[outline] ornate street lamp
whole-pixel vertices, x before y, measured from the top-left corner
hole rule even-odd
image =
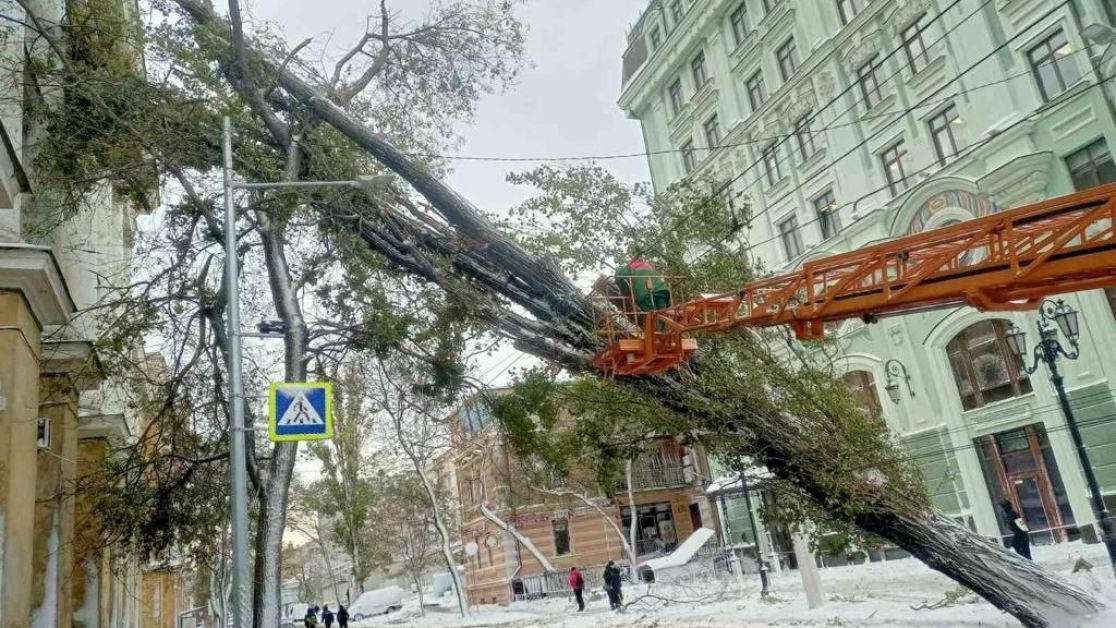
[[[910,377],[904,364],[896,359],[890,359],[885,364],[886,383],[884,388],[893,403],[898,404],[900,400],[900,387],[899,380],[901,379],[905,381],[908,391],[910,397],[914,399],[915,395],[910,383]]]
[[[1076,447],[1090,493],[1094,514],[1100,525],[1100,537],[1106,548],[1112,565],[1116,570],[1116,537],[1113,533],[1113,524],[1105,503],[1064,386],[1064,379],[1056,364],[1060,358],[1075,360],[1081,355],[1078,343],[1080,333],[1078,312],[1062,300],[1055,301],[1047,300],[1040,305],[1037,326],[1040,342],[1033,348],[1031,361],[1029,365],[1025,331],[1012,324],[1006,332],[1006,341],[1018,360],[1019,367],[1030,375],[1037,372],[1040,362],[1046,364],[1070,433]],[[1070,348],[1067,352],[1058,339],[1059,330],[1067,338]]]

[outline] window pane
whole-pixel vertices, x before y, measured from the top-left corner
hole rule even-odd
[[[763,158],[767,180],[769,185],[773,185],[782,179],[782,176],[777,149],[777,144],[773,144],[763,151]]]
[[[859,85],[862,98],[866,108],[870,109],[876,105],[882,98],[879,88],[876,76],[877,62],[877,57],[874,57],[859,68],[857,72]]]
[[[565,555],[570,553],[569,533],[568,524],[568,520],[554,520],[552,524],[555,546],[556,555]]]
[[[814,206],[818,221],[820,230],[823,238],[827,239],[837,234],[841,229],[839,217],[834,197],[832,190],[829,190],[814,200]]]
[[[1079,81],[1081,77],[1078,67],[1074,60],[1071,56],[1072,50],[1068,44],[1056,52],[1057,61],[1056,63],[1061,79],[1063,89],[1067,89]]]
[[[1080,190],[1116,181],[1116,166],[1108,149],[1106,141],[1102,138],[1082,149],[1067,156],[1065,160],[1070,173],[1075,189]]]
[[[896,144],[881,154],[881,159],[890,190],[893,195],[905,190],[909,187],[908,183],[906,179],[904,162],[906,155],[905,145],[903,140]]]
[[[1080,73],[1075,62],[1070,55],[1074,52],[1063,31],[1058,30],[1046,40],[1032,48],[1028,54],[1040,91],[1044,99],[1049,100],[1064,91],[1080,79]]]
[[[957,386],[964,410],[972,409],[979,406],[975,391],[971,381],[963,351],[959,344],[964,341],[959,338],[954,340],[948,350],[948,356]],[[954,343],[959,343],[955,347]]]
[[[846,374],[843,378],[858,406],[870,417],[878,418],[882,416],[882,408],[872,373],[865,371],[852,371]]]
[[[786,255],[788,259],[792,259],[798,256],[802,251],[802,247],[798,229],[797,219],[793,217],[779,223],[779,229],[783,242]]]
[[[681,0],[671,0],[670,8],[675,27],[681,22],[683,16],[683,12]]]
[[[928,57],[922,37],[923,22],[926,15],[922,15],[905,29],[902,34],[905,53],[908,62],[908,66],[912,73],[917,72],[926,66],[928,62]]]
[[[730,21],[736,45],[741,44],[748,34],[746,19],[746,7],[742,2],[739,7],[733,11],[730,17]]]
[[[682,108],[683,102],[681,81],[677,79],[669,86],[669,97],[674,115],[677,114]]]
[[[695,85],[695,89],[699,89],[703,86],[707,79],[705,67],[705,61],[704,52],[699,52],[697,56],[692,60],[691,65]]]
[[[682,146],[681,151],[683,160],[684,170],[688,174],[694,170],[696,166],[696,158],[692,141],[688,141]]]
[[[717,116],[714,116],[705,122],[704,128],[707,145],[710,148],[717,147],[720,143],[721,138],[720,134],[719,123]]]
[[[1059,81],[1055,66],[1047,60],[1036,68],[1041,92],[1044,98],[1048,100],[1061,92],[1064,88]]]
[[[813,111],[809,111],[795,123],[795,133],[800,155],[803,161],[807,159],[817,151],[813,134],[811,130],[811,126]]]
[[[929,121],[930,130],[939,164],[945,165],[950,158],[956,155],[959,151],[956,128],[959,124],[960,118],[955,105],[951,105]]]
[[[749,103],[753,111],[760,108],[766,99],[766,91],[761,72],[757,72],[748,80],[747,89],[749,97]]]
[[[777,59],[783,81],[789,80],[793,75],[797,67],[797,54],[795,44],[793,38],[782,45],[777,52]]]
[[[967,409],[1029,393],[1032,389],[1025,373],[1019,372],[1009,360],[1015,359],[1008,354],[1003,323],[999,321],[986,321],[970,326],[951,342],[949,347],[950,359],[962,398],[963,406]],[[971,395],[975,398],[967,399]]]

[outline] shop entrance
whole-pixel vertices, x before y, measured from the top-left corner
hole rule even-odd
[[[975,443],[980,455],[983,472],[996,512],[1002,536],[1010,535],[1000,505],[1006,499],[1028,525],[1033,543],[1051,543],[1077,539],[1078,533],[1056,462],[1043,424],[1035,424],[978,438]]]

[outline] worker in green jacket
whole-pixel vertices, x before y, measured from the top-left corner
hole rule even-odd
[[[615,281],[617,285],[625,295],[632,299],[637,308],[642,311],[662,310],[670,306],[670,291],[667,282],[650,263],[637,256],[626,265],[616,270]]]

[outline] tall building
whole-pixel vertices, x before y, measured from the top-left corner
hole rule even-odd
[[[492,412],[482,400],[476,399],[464,403],[448,420],[452,428],[451,446],[435,463],[442,489],[450,492],[451,509],[459,519],[466,592],[471,603],[507,603],[514,597],[569,591],[564,572],[575,566],[582,570],[590,589],[599,589],[601,572],[609,559],[626,566],[629,562],[616,531],[617,526],[627,538],[632,513],[626,477],[608,492],[593,487],[589,469],[571,469],[568,477],[585,477],[586,482],[549,487],[556,491],[571,489],[589,498],[592,504],[576,498],[536,491],[501,431],[494,428]],[[670,552],[700,527],[718,530],[717,515],[703,488],[710,474],[703,451],[666,438],[654,441],[651,453],[635,460],[631,481],[635,500],[637,561]],[[558,573],[545,573],[544,566],[497,521],[505,522],[530,541]]]
[[[1112,2],[1035,0],[652,0],[629,34],[619,106],[642,124],[654,186],[660,191],[685,178],[707,185],[741,218],[741,247],[770,270],[794,269],[806,261],[1116,180],[1113,80],[1116,75]],[[1093,515],[1079,460],[1045,366],[1030,376],[1019,367],[1004,334],[1013,322],[1035,339],[1035,313],[995,313],[960,307],[885,319],[875,325],[849,321],[830,327],[842,350],[836,365],[867,411],[881,415],[923,473],[934,505],[989,538],[1005,534],[998,504],[1006,498],[1024,515],[1037,542],[1096,537]],[[1069,294],[1064,300],[1082,314],[1081,358],[1059,364],[1096,473],[1110,507],[1116,506],[1116,359],[1116,290]]]

